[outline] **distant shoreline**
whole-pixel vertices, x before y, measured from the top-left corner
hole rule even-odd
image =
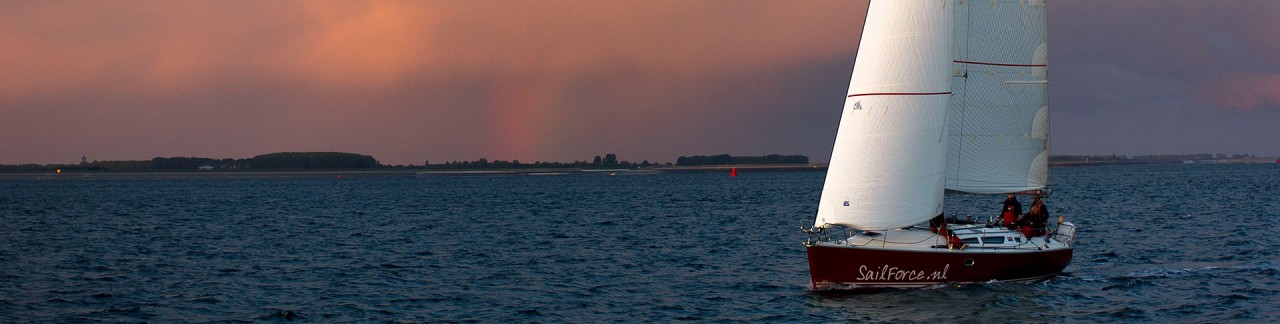
[[[1162,160],[1112,160],[1090,161],[1062,161],[1049,163],[1049,167],[1070,167],[1093,166],[1124,165],[1163,164],[1258,164],[1277,163],[1277,160],[1273,158],[1242,158],[1240,159],[1223,159],[1201,160],[1178,160],[1174,159]]]
[[[169,171],[87,171],[81,170],[62,172],[0,172],[0,180],[31,179],[144,179],[205,178],[227,179],[244,178],[349,178],[408,176],[467,176],[490,175],[557,175],[580,174],[646,174],[669,173],[727,173],[735,169],[740,172],[799,172],[826,171],[829,164],[747,164],[738,165],[661,166],[657,167],[601,169],[589,168],[543,168],[448,170],[400,169],[306,170],[211,170]],[[1270,158],[1199,160],[1134,160],[1050,162],[1050,168],[1126,165],[1167,164],[1266,164],[1278,162]]]
[[[613,174],[682,173],[729,172],[734,169],[741,171],[768,172],[809,171],[826,171],[827,164],[789,164],[785,165],[726,165],[656,167],[605,169],[563,168],[528,169],[423,170],[405,169],[316,170],[230,171],[225,170],[209,171],[73,171],[59,173],[53,172],[18,172],[0,173],[0,179],[91,179],[95,178],[110,179],[131,179],[206,178],[325,178],[356,177],[417,176],[483,175],[546,175],[569,174]]]
[[[162,179],[185,178],[217,178],[224,179],[247,178],[322,178],[388,176],[410,176],[416,173],[412,171],[396,170],[333,170],[317,171],[295,170],[283,170],[279,171],[82,171],[55,173],[51,172],[22,172],[0,173],[0,180],[11,179]]]

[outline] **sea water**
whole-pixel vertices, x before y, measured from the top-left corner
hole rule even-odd
[[[308,321],[471,321],[490,322],[711,321],[753,322],[932,321],[1099,321],[1278,322],[1280,315],[1280,165],[1189,165],[1086,166],[1051,169],[1050,210],[1079,226],[1074,259],[1061,277],[1030,284],[991,283],[863,293],[811,291],[801,228],[812,224],[824,172],[697,173],[530,176],[336,176],[332,174],[258,177],[53,175],[0,178],[0,322],[50,321],[171,322],[303,320]],[[981,218],[996,214],[1004,197],[955,195],[947,205],[948,213]]]

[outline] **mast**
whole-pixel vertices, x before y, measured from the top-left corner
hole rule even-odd
[[[869,7],[828,171],[815,222],[815,227],[842,225],[865,230],[877,230],[904,227],[927,220],[941,212],[948,139],[946,117],[952,82],[951,78],[952,0],[927,1],[872,1]]]
[[[979,1],[957,0],[955,9],[952,77],[954,94],[949,110],[950,137],[947,154],[946,189],[981,194],[1011,193],[1044,188],[1047,182],[1048,164],[1047,48],[1045,0],[999,0]]]

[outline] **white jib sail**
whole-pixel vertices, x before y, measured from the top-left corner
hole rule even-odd
[[[930,1],[871,1],[853,72],[815,222],[816,227],[843,225],[865,230],[876,230],[905,227],[927,220],[941,212],[947,140],[946,116],[951,84],[952,0]]]
[[[1044,0],[956,0],[953,48],[953,93],[949,115],[950,139],[948,147],[947,189],[978,194],[1010,193],[1043,188],[1047,180],[1048,134],[1046,13]]]

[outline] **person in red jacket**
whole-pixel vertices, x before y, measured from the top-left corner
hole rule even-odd
[[[940,236],[946,236],[948,248],[962,248],[962,242],[947,226],[944,215],[941,213],[929,221],[929,225],[932,231]]]
[[[1017,222],[1021,227],[1022,232],[1028,237],[1038,236],[1042,236],[1046,234],[1046,227],[1049,213],[1040,195],[1036,195],[1027,213]]]
[[[1004,202],[1001,213],[1002,221],[1002,226],[1009,229],[1016,229],[1016,222],[1022,212],[1022,207],[1015,195],[1009,194]]]

